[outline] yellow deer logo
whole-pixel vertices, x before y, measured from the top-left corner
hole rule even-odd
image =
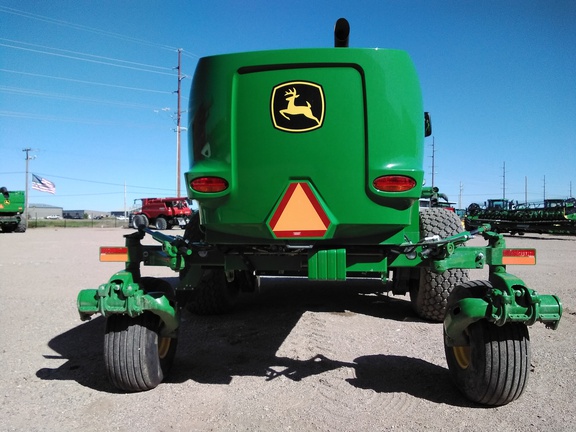
[[[306,101],[306,105],[295,105],[295,100],[301,95],[297,94],[295,87],[286,91],[285,96],[287,102],[288,100],[288,106],[286,109],[280,110],[280,114],[290,121],[290,117],[288,115],[292,116],[295,115],[303,115],[308,118],[315,120],[318,125],[320,124],[320,121],[313,115],[310,103]]]
[[[324,92],[321,85],[307,81],[291,81],[275,86],[272,91],[271,100],[271,115],[273,124],[276,129],[289,132],[308,132],[320,128],[324,122],[325,104]],[[301,102],[297,104],[298,97]]]

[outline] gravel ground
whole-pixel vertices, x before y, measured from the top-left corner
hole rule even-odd
[[[368,283],[325,284],[272,278],[263,283],[261,295],[245,297],[235,312],[225,317],[200,317],[184,314],[176,360],[170,378],[152,391],[133,394],[118,392],[106,380],[103,362],[103,318],[81,323],[76,310],[76,295],[80,289],[99,286],[122,266],[97,261],[99,245],[122,245],[126,229],[30,229],[24,234],[0,234],[0,334],[2,371],[0,375],[0,430],[53,431],[358,431],[362,430],[439,431],[572,431],[576,422],[576,306],[573,294],[576,259],[576,237],[537,235],[507,238],[509,246],[535,247],[538,251],[538,265],[511,267],[511,271],[539,292],[559,294],[564,303],[564,316],[556,332],[537,324],[531,328],[532,362],[528,388],[519,400],[500,408],[486,408],[467,402],[451,384],[444,356],[441,324],[424,323],[413,314],[407,297],[386,297],[363,294]],[[168,269],[145,267],[144,275],[173,275]],[[473,271],[473,279],[485,278],[485,271]],[[473,239],[474,244],[483,244],[483,239]]]

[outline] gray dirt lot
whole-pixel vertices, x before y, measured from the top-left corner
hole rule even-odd
[[[358,431],[362,430],[441,431],[549,431],[574,430],[576,419],[576,304],[575,297],[576,237],[538,235],[506,238],[510,246],[536,247],[539,253],[537,266],[510,268],[540,293],[556,293],[563,299],[564,315],[558,330],[552,332],[539,323],[531,327],[532,363],[528,387],[520,400],[500,408],[485,408],[468,403],[450,383],[443,350],[441,324],[424,323],[415,316],[406,297],[380,297],[363,293],[366,283],[331,284],[266,280],[261,295],[244,298],[237,311],[227,317],[200,317],[184,314],[174,368],[168,381],[151,391],[129,395],[116,391],[105,379],[102,352],[104,321],[101,317],[84,323],[79,320],[75,303],[78,290],[103,284],[121,265],[98,262],[98,245],[121,245],[127,229],[31,229],[24,234],[0,234],[0,333],[2,370],[0,376],[0,430],[75,431]],[[145,275],[174,275],[161,268],[145,268]],[[475,271],[474,278],[483,278],[484,271]]]

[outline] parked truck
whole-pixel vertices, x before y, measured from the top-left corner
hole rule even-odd
[[[517,400],[524,390],[531,367],[528,327],[538,321],[553,329],[558,326],[562,313],[561,301],[554,295],[539,294],[507,270],[509,264],[535,264],[536,250],[507,248],[503,237],[485,225],[466,232],[455,213],[436,207],[419,209],[423,186],[424,137],[431,134],[430,116],[423,112],[421,90],[415,69],[407,53],[395,50],[348,48],[349,23],[344,18],[335,23],[335,48],[277,50],[219,55],[200,59],[194,76],[189,107],[190,169],[184,174],[188,196],[200,204],[181,236],[173,236],[143,227],[125,236],[125,246],[100,248],[101,261],[123,261],[126,266],[98,287],[80,290],[77,301],[82,320],[99,313],[106,317],[104,364],[111,383],[125,391],[150,390],[163,381],[175,357],[182,306],[202,315],[229,312],[242,291],[255,291],[259,278],[269,275],[292,278],[295,285],[303,277],[323,284],[355,277],[374,278],[382,282],[382,290],[402,295],[409,293],[415,313],[424,320],[443,321],[443,337],[448,367],[457,386],[470,400],[493,407]],[[141,266],[168,266],[179,275],[177,282],[142,275]],[[469,281],[468,269],[480,269],[488,266],[489,280]],[[462,247],[473,236],[482,236],[488,245]],[[159,244],[142,243],[144,236],[151,235]]]
[[[158,230],[172,229],[175,225],[184,228],[190,219],[192,212],[189,206],[187,197],[175,197],[173,198],[143,198],[135,200],[135,206],[138,208],[130,214],[129,225],[137,229],[141,226],[148,227],[150,224],[155,225]]]
[[[0,232],[6,233],[13,232],[17,232],[22,233],[26,231],[27,227],[25,216],[25,191],[10,191],[5,187],[0,187]]]

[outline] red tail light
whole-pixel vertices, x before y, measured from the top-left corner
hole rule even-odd
[[[128,247],[100,247],[100,262],[128,262]]]
[[[200,177],[190,181],[190,185],[193,190],[198,192],[207,193],[214,193],[221,192],[227,189],[229,185],[225,179],[218,177]]]
[[[536,253],[535,249],[504,249],[502,257],[502,265],[536,265]]]
[[[404,192],[410,190],[416,186],[416,182],[413,178],[405,176],[397,175],[389,175],[376,178],[373,182],[374,188],[380,191],[387,192]]]

